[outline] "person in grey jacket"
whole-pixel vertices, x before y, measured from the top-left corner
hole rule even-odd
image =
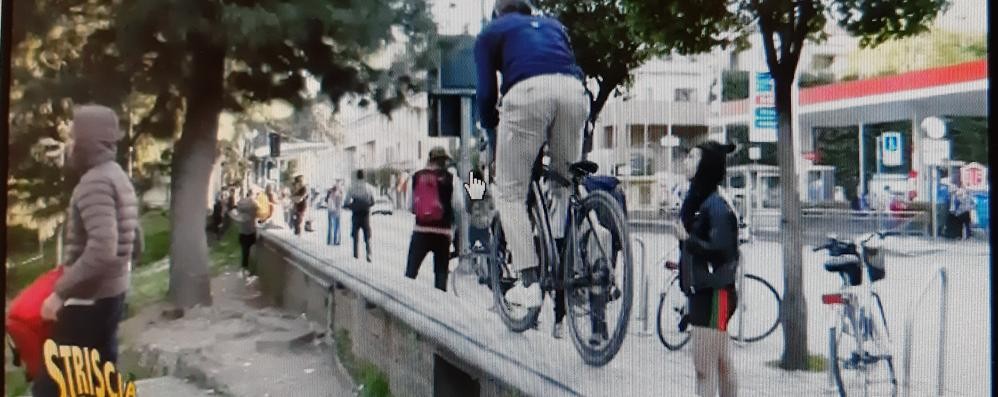
[[[689,313],[680,326],[692,325],[691,337],[692,341],[697,395],[713,397],[718,391],[721,397],[737,395],[735,371],[729,352],[728,323],[737,305],[737,295],[735,289],[735,276],[740,257],[738,246],[738,218],[733,206],[720,187],[726,175],[726,156],[734,151],[734,145],[724,145],[714,141],[709,141],[692,149],[685,162],[686,173],[691,180],[690,188],[680,210],[680,223],[676,228],[682,254],[680,261],[680,286],[689,299]]]
[[[124,310],[125,295],[129,288],[131,262],[141,251],[138,201],[132,182],[119,164],[115,162],[117,144],[123,137],[116,114],[111,109],[102,106],[89,105],[75,108],[72,127],[73,143],[70,154],[71,168],[82,175],[72,193],[66,229],[66,253],[63,273],[50,296],[44,301],[41,314],[43,318],[54,322],[50,336],[58,345],[69,345],[98,350],[102,361],[115,363],[117,359],[117,329]],[[39,397],[57,396],[59,392],[53,381],[44,372],[32,385],[32,395]]]

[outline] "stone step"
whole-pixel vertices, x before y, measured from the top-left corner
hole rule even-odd
[[[181,379],[167,376],[154,378],[144,379],[136,381],[136,396],[143,396],[168,397],[206,397],[213,396],[214,393],[206,390],[202,390],[191,384]],[[21,397],[31,397],[29,394]]]
[[[215,395],[212,392],[200,389],[194,385],[178,378],[166,376],[162,377],[143,379],[136,382],[136,392],[137,396],[176,397],[206,397]]]

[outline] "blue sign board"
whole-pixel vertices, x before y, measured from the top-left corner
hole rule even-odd
[[[777,141],[778,118],[775,106],[775,96],[774,83],[770,73],[760,72],[754,72],[750,78],[750,94],[749,99],[752,119],[749,126],[749,140],[752,142],[767,142],[771,143]]]
[[[973,194],[976,203],[977,227],[987,228],[989,224],[989,192],[979,192]]]

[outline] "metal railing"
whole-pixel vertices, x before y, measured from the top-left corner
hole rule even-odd
[[[903,362],[903,387],[902,395],[906,397],[911,396],[911,376],[912,344],[914,324],[914,311],[919,307],[921,302],[926,296],[936,278],[940,280],[941,293],[940,304],[939,343],[937,370],[937,388],[936,395],[940,396],[944,394],[945,333],[946,329],[947,294],[947,273],[945,267],[940,267],[935,275],[925,285],[920,295],[909,308],[905,318],[903,348],[904,353]]]
[[[649,285],[646,262],[646,244],[641,238],[633,237],[632,240],[637,243],[640,248],[640,260],[639,273],[641,276],[638,280],[639,294],[639,303],[637,315],[633,318],[641,324],[640,330],[634,333],[639,336],[650,336],[651,334],[648,330],[648,293]]]

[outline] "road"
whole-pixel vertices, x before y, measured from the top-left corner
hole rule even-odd
[[[923,390],[934,386],[938,338],[939,284],[927,284],[940,267],[945,267],[949,274],[947,311],[948,325],[945,345],[945,384],[948,395],[991,395],[991,382],[985,371],[990,364],[990,350],[980,348],[988,345],[990,338],[988,247],[972,242],[949,242],[937,243],[907,238],[893,238],[887,243],[891,250],[905,255],[887,255],[888,277],[875,285],[882,296],[896,357],[901,355],[903,329],[906,318],[913,320],[914,330],[913,380]],[[765,363],[780,358],[783,333],[779,330],[763,341],[736,348],[734,354],[739,373],[740,386],[747,395],[767,394],[772,395],[806,391],[810,394],[826,394],[827,378],[822,374],[790,374],[768,367]],[[665,350],[654,336],[638,336],[643,324],[633,320],[630,329],[633,335],[627,338],[619,356],[604,369],[616,373],[621,370],[656,386],[684,390],[691,385],[692,370],[688,349],[672,352]],[[807,308],[808,346],[811,353],[827,355],[827,312],[820,302],[820,294],[839,290],[840,280],[820,267],[825,257],[806,248],[804,253],[803,284]],[[396,269],[401,279],[413,220],[409,213],[397,213],[392,216],[372,216],[374,266],[389,266]],[[647,247],[646,266],[650,289],[648,296],[649,329],[653,334],[658,293],[664,277],[658,265],[663,258],[674,257],[675,240],[668,234],[637,229],[632,236],[642,239]],[[769,281],[783,295],[782,269],[778,243],[762,240],[743,246],[746,270]],[[316,244],[325,240],[325,213],[315,212],[316,231],[302,237]],[[433,285],[432,267],[428,257],[417,280],[428,289]],[[550,334],[551,315],[546,302],[538,332]],[[345,227],[342,246],[328,249],[349,250],[349,213],[344,213],[342,223]],[[485,303],[478,299],[463,299],[464,304],[477,305],[485,311]],[[585,365],[579,360],[565,358],[567,366]],[[916,304],[915,300],[927,285],[929,289],[924,299]],[[635,272],[640,269],[640,251],[636,251]],[[680,373],[668,375],[660,373],[664,368]],[[636,301],[633,314],[637,317],[640,306]],[[975,326],[966,326],[968,321],[976,321]],[[571,344],[567,338],[557,342]]]

